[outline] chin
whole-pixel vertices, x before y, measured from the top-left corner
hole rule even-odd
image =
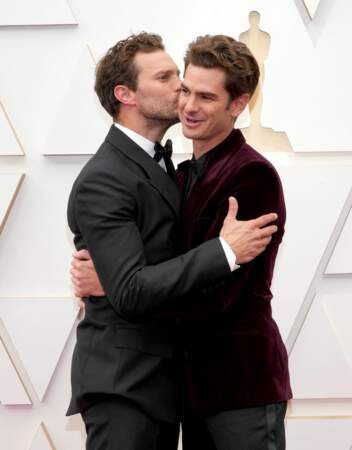
[[[182,128],[183,133],[186,138],[193,139],[197,139],[201,133],[197,130],[190,129],[184,126]]]
[[[168,116],[164,118],[166,118],[174,123],[178,123],[179,121],[179,116],[177,112],[178,111],[170,111],[164,116]]]
[[[182,130],[184,137],[192,139],[190,138],[194,138],[193,137],[191,130],[189,130],[183,126],[182,125]]]

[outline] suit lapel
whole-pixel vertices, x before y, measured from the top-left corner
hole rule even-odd
[[[203,175],[193,186],[183,207],[183,216],[184,230],[185,234],[196,232],[197,228],[196,224],[198,220],[215,219],[207,216],[204,212],[210,203],[214,203],[219,197],[218,193],[226,183],[227,180],[231,180],[231,172],[228,168],[234,168],[230,161],[237,157],[237,152],[241,149],[245,142],[243,135],[239,129],[234,129],[227,138],[212,150],[205,165],[205,170]],[[178,165],[178,172],[177,176],[179,185],[181,190],[185,182],[185,176],[184,171],[187,166],[185,162]]]
[[[149,181],[159,192],[169,205],[177,217],[179,217],[181,200],[180,193],[173,179],[162,169],[158,163],[154,160],[140,147],[120,130],[116,126],[112,125],[106,139],[106,141],[113,145],[116,149],[120,151],[128,158],[133,161],[143,169]]]

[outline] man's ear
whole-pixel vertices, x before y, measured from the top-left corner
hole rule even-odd
[[[121,103],[127,105],[135,105],[135,99],[134,92],[124,85],[116,85],[114,89],[114,94],[116,99]]]
[[[230,103],[230,108],[231,114],[233,118],[237,118],[243,111],[248,104],[250,99],[250,95],[246,93],[241,95],[235,99]]]

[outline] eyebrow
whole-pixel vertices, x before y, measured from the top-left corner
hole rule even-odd
[[[218,98],[218,95],[215,93],[207,91],[197,91],[196,94],[199,95],[204,95],[215,99]],[[181,89],[184,88],[188,90],[189,90],[188,86],[183,82],[181,84]]]
[[[155,76],[157,76],[161,74],[171,74],[175,72],[176,72],[178,76],[180,75],[180,71],[178,68],[177,70],[173,69],[162,69],[158,70],[155,74]]]

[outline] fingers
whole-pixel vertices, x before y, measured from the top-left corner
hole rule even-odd
[[[75,259],[82,260],[89,260],[91,259],[89,251],[85,249],[83,249],[79,251],[75,251],[73,254],[73,258]]]
[[[70,273],[71,275],[71,281],[73,285],[74,289],[75,296],[80,297],[84,296],[85,292],[83,290],[85,283],[86,280],[81,276],[79,272],[76,271],[71,269]]]
[[[253,249],[254,252],[258,254],[262,252],[268,245],[271,241],[272,240],[272,236],[271,235],[266,237],[261,237],[256,240],[255,246]]]
[[[276,220],[277,220],[278,216],[276,213],[270,213],[261,216],[253,220],[252,223],[255,227],[260,227],[260,228],[264,227],[270,223]]]
[[[225,219],[235,219],[237,215],[238,209],[238,203],[235,197],[229,197],[229,206],[227,215]]]
[[[273,234],[277,232],[278,228],[276,225],[269,225],[271,226],[267,226],[264,228],[259,229],[258,234],[258,238],[270,237]]]
[[[79,289],[75,288],[74,291],[74,295],[79,301],[79,303],[82,302],[83,294],[82,296],[82,291]]]
[[[86,280],[87,276],[94,266],[88,251],[84,249],[73,253],[73,258],[71,262],[71,267],[70,271],[71,279],[74,289],[74,295],[79,298],[83,298],[86,294],[85,289]]]
[[[71,264],[71,266],[70,273],[76,277],[82,277],[86,272],[86,267],[82,265],[82,262],[75,263],[74,260]]]
[[[71,276],[71,280],[74,286],[77,287],[81,287],[81,285],[84,286],[84,284],[88,284],[88,283],[90,280],[89,275],[88,277],[83,274],[79,271],[77,271],[73,269],[71,269],[70,272]]]
[[[268,236],[268,237],[262,239],[258,241],[258,247],[265,249],[272,239],[272,236]]]
[[[253,248],[252,252],[252,256],[255,257],[264,251],[272,239],[272,236],[270,236],[265,238],[259,239],[257,240],[255,245]]]
[[[72,268],[82,272],[93,270],[95,271],[95,269],[93,261],[91,259],[87,260],[77,259],[73,259],[71,262],[71,266]]]
[[[86,291],[84,287],[80,282],[76,282],[75,284],[74,282],[74,293],[75,297],[80,298],[86,297],[90,295],[86,292]]]

